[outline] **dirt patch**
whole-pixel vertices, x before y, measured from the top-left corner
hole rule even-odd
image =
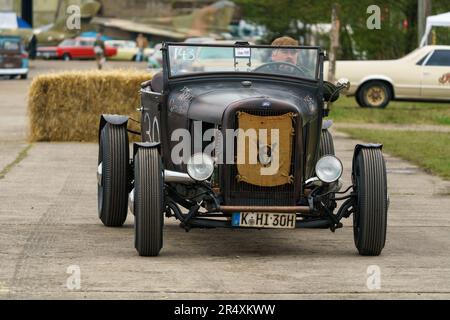
[[[4,178],[8,172],[9,172],[24,159],[27,157],[29,149],[30,150],[32,146],[31,144],[30,144],[21,151],[14,160],[14,161],[10,163],[4,168],[0,171],[0,180]]]

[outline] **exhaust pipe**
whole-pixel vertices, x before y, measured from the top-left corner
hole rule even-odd
[[[134,216],[134,194],[135,190],[134,187],[130,193],[129,192],[128,201],[128,206],[130,211]]]
[[[97,181],[99,186],[102,186],[102,164],[101,162],[98,166],[97,171]]]
[[[185,183],[189,184],[197,182],[193,179],[187,174],[169,170],[164,170],[164,180],[165,182],[174,183]],[[128,205],[131,213],[134,214],[134,196],[135,190],[133,187],[133,190],[129,193],[128,200]],[[101,169],[101,165],[100,163],[99,170],[100,171]],[[100,177],[100,182],[101,180],[101,175]]]
[[[164,170],[164,181],[167,182],[172,183],[185,183],[189,184],[197,182],[186,173],[182,173],[174,171],[168,170]]]

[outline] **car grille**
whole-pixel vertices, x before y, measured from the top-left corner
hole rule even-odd
[[[227,165],[227,170],[225,170],[225,175],[226,189],[225,196],[227,204],[234,205],[261,206],[259,205],[276,206],[284,206],[295,205],[297,200],[295,183],[272,187],[266,187],[249,184],[245,182],[240,182],[235,178],[238,174],[238,170],[236,165]],[[240,109],[242,111],[252,115],[261,116],[280,116],[285,114],[290,111],[279,111],[263,109],[256,110]],[[295,137],[292,142],[291,170],[290,174],[295,177],[299,177],[295,164],[299,161],[296,147],[297,131]],[[235,130],[238,126],[238,122],[237,113],[235,113],[232,120],[232,125]],[[293,127],[296,128],[296,124],[294,122]],[[297,118],[293,118],[295,122]]]

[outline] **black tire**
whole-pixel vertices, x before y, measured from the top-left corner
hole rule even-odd
[[[354,165],[353,179],[356,186],[357,196],[357,202],[353,219],[354,239],[356,247],[360,255],[369,256],[379,256],[385,245],[386,237],[387,219],[388,201],[386,167],[382,152],[378,149],[362,149],[356,158]]]
[[[139,148],[134,159],[135,181],[134,188],[135,236],[135,247],[140,256],[157,256],[162,248],[163,244],[164,203],[163,200],[163,180],[161,158],[157,148]]]
[[[329,129],[322,129],[321,135],[320,146],[319,155],[319,159],[324,156],[327,155],[335,155],[335,152],[333,138],[331,134],[328,130]]]
[[[355,95],[355,99],[357,103],[360,107],[364,107],[363,104],[360,99],[360,95],[358,94],[359,92]]]
[[[28,75],[29,74],[22,74],[20,77],[20,79],[25,80],[27,79]]]
[[[371,81],[364,84],[358,91],[356,100],[361,107],[374,108],[385,108],[389,103],[392,98],[392,94],[391,89],[385,82],[379,81]]]
[[[103,128],[101,132],[98,164],[102,163],[102,183],[98,185],[98,211],[99,217],[105,226],[112,227],[118,227],[123,225],[127,217],[128,205],[128,186],[129,164],[129,150],[128,133],[126,127],[107,124]]]
[[[72,60],[72,58],[70,54],[68,53],[64,53],[62,57],[64,61],[68,61]]]

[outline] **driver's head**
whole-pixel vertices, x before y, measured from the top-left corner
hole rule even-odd
[[[294,64],[297,64],[298,54],[298,50],[292,49],[287,49],[280,48],[272,50],[272,62],[286,62]],[[275,39],[272,43],[271,46],[298,46],[299,42],[291,37],[286,36]]]

